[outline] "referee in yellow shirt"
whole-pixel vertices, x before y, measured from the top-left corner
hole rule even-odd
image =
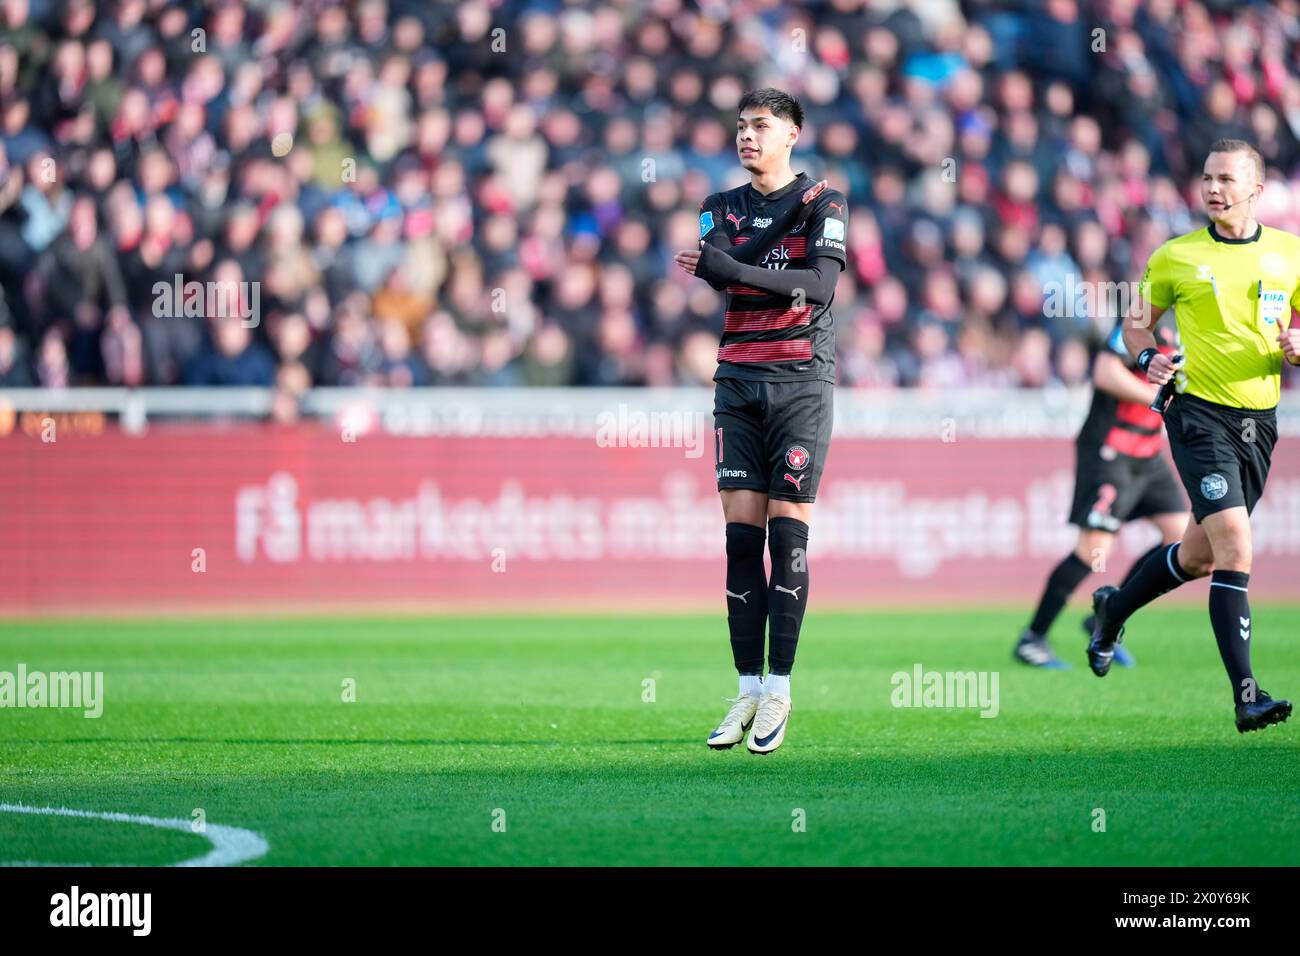
[[[1177,372],[1170,358],[1159,353],[1152,327],[1172,306],[1186,358],[1166,415],[1166,428],[1177,469],[1191,501],[1193,515],[1182,540],[1152,554],[1122,588],[1102,587],[1093,594],[1096,622],[1088,649],[1089,664],[1098,677],[1107,675],[1126,618],[1150,601],[1192,579],[1212,574],[1208,609],[1220,653],[1232,684],[1237,729],[1242,733],[1287,720],[1293,707],[1289,701],[1272,698],[1255,683],[1250,662],[1252,623],[1247,594],[1252,558],[1250,514],[1263,492],[1276,439],[1281,363],[1300,364],[1300,329],[1292,320],[1292,310],[1300,307],[1300,237],[1258,224],[1255,205],[1263,191],[1264,163],[1260,153],[1244,140],[1222,139],[1214,143],[1204,165],[1201,192],[1211,225],[1167,242],[1153,253],[1124,329],[1124,342],[1152,383],[1164,384]]]

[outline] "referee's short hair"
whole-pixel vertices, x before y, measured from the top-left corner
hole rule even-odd
[[[1246,152],[1254,162],[1256,168],[1257,182],[1263,183],[1265,179],[1265,162],[1259,150],[1252,144],[1245,140],[1233,138],[1220,138],[1213,143],[1210,148],[1210,153]]]

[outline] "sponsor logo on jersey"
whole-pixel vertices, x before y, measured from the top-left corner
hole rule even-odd
[[[741,222],[749,216],[742,216],[738,218],[733,214],[728,213],[726,217],[728,221],[733,222],[737,229],[741,229]]]
[[[716,475],[717,479],[728,478],[748,478],[747,470],[742,470],[723,468],[718,468]]]
[[[768,216],[763,218],[757,218],[753,220],[753,226],[756,228],[765,228],[771,225],[774,220]]]

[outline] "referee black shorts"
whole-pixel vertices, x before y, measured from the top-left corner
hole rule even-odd
[[[1100,530],[1116,534],[1124,522],[1166,514],[1186,513],[1187,506],[1183,491],[1162,454],[1144,458],[1120,454],[1105,446],[1078,446],[1076,454],[1076,481],[1069,522],[1084,530]]]
[[[769,498],[795,502],[814,502],[829,447],[833,416],[833,384],[823,381],[773,382],[723,378],[715,382],[715,464],[718,490],[746,489],[765,493]]]
[[[1174,397],[1166,413],[1165,423],[1175,464],[1190,499],[1195,520],[1199,523],[1208,515],[1234,507],[1244,507],[1251,513],[1263,492],[1278,434],[1275,409],[1245,409],[1213,403],[1189,394],[1179,394]]]

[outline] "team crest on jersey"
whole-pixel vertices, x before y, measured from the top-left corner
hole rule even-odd
[[[714,225],[712,211],[701,212],[700,219],[700,237],[703,238],[713,229]]]
[[[801,471],[805,469],[808,465],[810,457],[809,453],[806,448],[800,445],[794,445],[788,449],[785,456],[787,464],[792,470]]]
[[[1225,477],[1216,473],[1212,473],[1203,477],[1200,483],[1200,490],[1203,497],[1208,500],[1213,501],[1221,499],[1228,493],[1228,483]]]

